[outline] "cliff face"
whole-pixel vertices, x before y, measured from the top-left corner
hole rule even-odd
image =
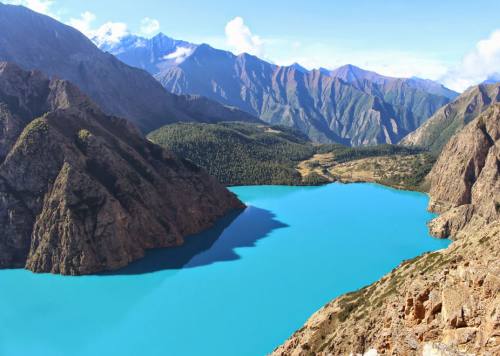
[[[432,234],[441,237],[458,237],[463,234],[500,219],[500,105],[495,105],[466,126],[460,133],[450,139],[428,177],[430,184],[430,209],[441,214],[438,218],[432,221],[430,225]]]
[[[500,163],[500,106],[494,106],[467,126],[449,141],[429,175],[431,200],[429,208],[442,214],[430,224],[431,231],[441,237],[450,235],[457,239],[447,249],[424,255],[403,263],[377,282],[356,292],[350,293],[335,299],[316,313],[288,340],[274,351],[274,355],[337,355],[364,354],[371,350],[371,354],[408,355],[500,355],[500,250],[499,187]]]
[[[127,121],[105,115],[75,87],[65,81],[48,79],[36,72],[26,72],[11,64],[0,63],[0,222],[0,268],[25,267],[33,271],[67,274],[83,274],[119,268],[144,255],[145,249],[180,245],[183,241],[183,237],[209,227],[216,219],[230,210],[243,207],[237,198],[202,170],[145,140]]]

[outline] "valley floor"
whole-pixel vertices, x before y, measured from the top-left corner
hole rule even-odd
[[[297,169],[304,181],[321,181],[330,182],[337,181],[346,183],[361,182],[371,182],[389,186],[400,189],[417,190],[421,191],[426,189],[422,181],[433,163],[432,157],[425,153],[409,155],[389,155],[356,159],[351,161],[343,162],[337,161],[334,152],[316,154],[310,158],[299,163]]]

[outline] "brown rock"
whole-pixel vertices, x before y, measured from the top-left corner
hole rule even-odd
[[[75,87],[64,81],[47,79],[37,72],[26,72],[13,65],[0,62],[0,124],[5,129],[0,134],[0,150],[6,153],[0,165],[0,268],[25,266],[33,271],[67,274],[84,274],[119,268],[144,255],[145,249],[181,245],[184,236],[201,231],[230,210],[243,207],[236,197],[203,171],[189,162],[176,157],[141,137],[133,127],[124,120],[105,115]]]
[[[443,150],[438,160],[428,176],[431,188],[429,193],[431,198],[430,209],[442,214],[430,224],[431,232],[435,235],[440,237],[457,236],[460,231],[470,229],[476,229],[481,226],[496,221],[500,218],[500,154],[500,105],[495,105],[466,126],[462,131],[451,139]]]

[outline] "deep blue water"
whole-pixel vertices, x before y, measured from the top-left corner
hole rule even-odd
[[[423,194],[395,190],[372,184],[332,184],[318,187],[257,186],[231,188],[249,206],[243,213],[225,218],[210,231],[189,238],[183,247],[151,251],[146,258],[114,274],[84,277],[67,277],[35,274],[22,270],[0,270],[0,356],[31,355],[171,355],[175,356],[194,355],[263,355],[272,350],[305,322],[310,315],[335,296],[364,286],[378,279],[402,261],[427,251],[445,248],[449,241],[430,238],[425,223],[433,217],[426,211],[427,197]]]

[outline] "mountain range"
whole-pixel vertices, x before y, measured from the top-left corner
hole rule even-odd
[[[205,44],[197,45],[171,39],[161,33],[150,39],[129,35],[111,46],[101,39],[95,41],[101,45],[101,49],[109,51],[127,64],[147,70],[171,93],[201,95],[227,105],[235,107],[258,117],[268,123],[290,126],[301,130],[316,142],[337,142],[355,146],[382,143],[395,143],[419,126],[439,108],[455,98],[458,94],[434,82],[417,78],[391,78],[350,65],[331,71],[323,69],[309,71],[297,64],[289,66],[279,66],[248,54],[235,55],[230,52],[213,48]]]
[[[80,32],[49,17],[35,12],[21,6],[7,5],[0,3],[0,61],[14,62],[26,70],[37,69],[51,77],[57,77],[71,81],[100,106],[106,113],[129,119],[143,131],[148,132],[169,123],[179,121],[192,121],[209,122],[225,120],[232,121],[258,121],[255,117],[234,108],[227,108],[219,103],[195,96],[179,96],[169,93],[145,71],[127,65],[109,53],[104,53]]]
[[[350,65],[331,71],[325,69],[309,71],[297,64],[289,66],[278,66],[247,54],[236,55],[204,45],[198,45],[172,39],[162,34],[147,39],[132,35],[122,38],[120,42],[111,42],[103,38],[93,38],[94,42],[100,45],[101,50],[80,32],[53,19],[20,6],[0,5],[0,60],[14,62],[25,69],[37,69],[51,77],[57,77],[71,81],[100,106],[105,113],[129,119],[146,133],[170,123],[182,121],[205,122],[235,121],[264,122],[292,127],[305,133],[315,142],[335,142],[354,146],[384,143],[395,143],[417,128],[438,109],[454,98],[455,93],[436,83],[416,78],[404,79],[386,77]]]

